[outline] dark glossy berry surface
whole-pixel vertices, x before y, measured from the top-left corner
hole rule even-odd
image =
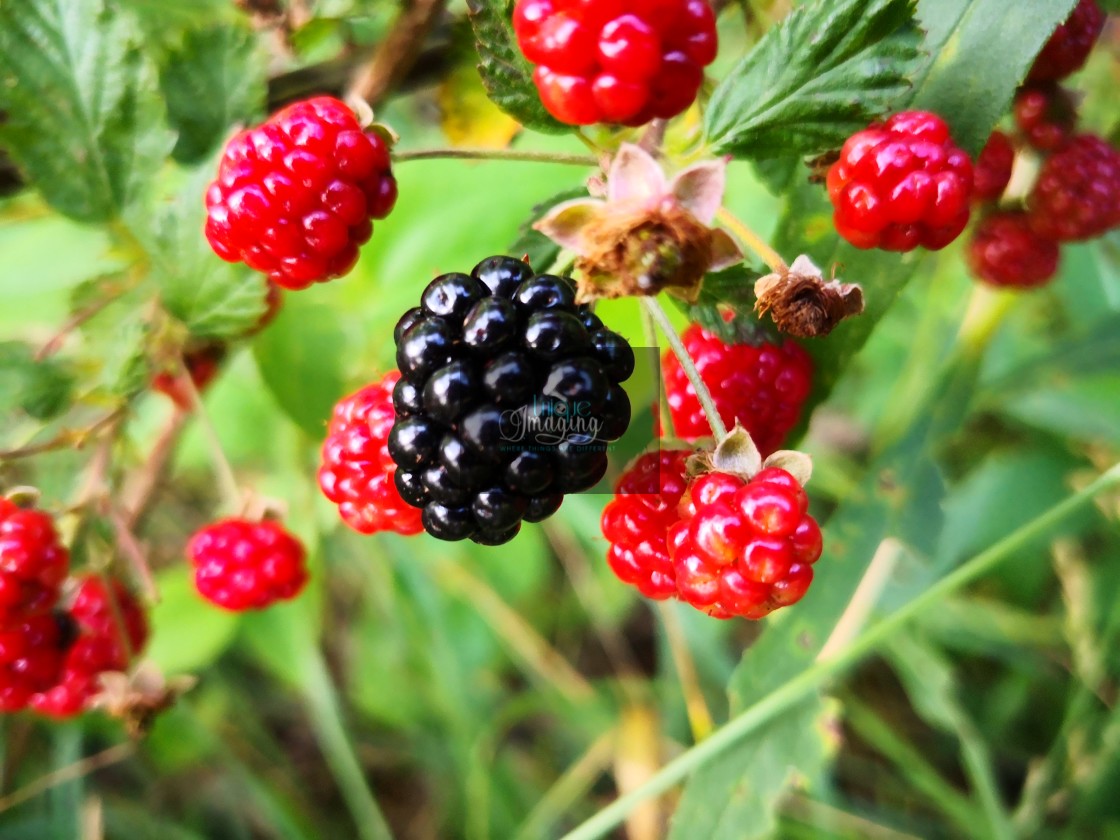
[[[387,441],[387,451],[399,467],[395,484],[405,502],[423,508],[422,525],[432,536],[452,540],[468,538],[489,546],[514,538],[522,521],[538,522],[556,512],[566,492],[583,492],[599,482],[607,470],[606,444],[624,434],[630,419],[630,403],[620,384],[633,373],[635,356],[623,338],[607,329],[586,307],[576,305],[574,284],[566,278],[534,274],[525,262],[501,255],[481,261],[469,274],[445,274],[435,279],[422,293],[420,314],[410,309],[397,329],[397,359],[405,378],[393,391],[399,416]]]

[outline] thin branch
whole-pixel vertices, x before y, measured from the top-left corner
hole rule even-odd
[[[723,206],[717,211],[717,218],[726,227],[751,251],[761,258],[769,267],[772,271],[779,272],[785,270],[788,266],[779,254],[757,234],[753,230]]]
[[[99,419],[91,425],[83,429],[63,429],[52,438],[41,443],[4,451],[0,451],[0,462],[31,457],[58,449],[71,447],[79,449],[83,448],[89,439],[113,424],[125,413],[126,408],[123,404]]]
[[[144,515],[149,504],[164,475],[189,415],[176,407],[158,436],[154,445],[140,468],[133,473],[125,483],[120,495],[121,501],[122,522],[130,529],[134,528]]]
[[[125,742],[114,746],[62,768],[47,774],[17,790],[0,798],[0,812],[8,810],[60,784],[83,777],[95,771],[127,759],[135,752],[135,745],[131,742]]]
[[[400,14],[368,64],[356,74],[347,92],[347,97],[361,99],[375,108],[384,98],[411,70],[420,54],[426,40],[446,4],[446,0],[413,0]]]
[[[416,160],[441,159],[459,159],[513,161],[549,163],[587,167],[599,167],[599,160],[591,156],[566,153],[547,152],[524,150],[498,149],[436,148],[434,149],[393,152],[393,162],[398,163]]]

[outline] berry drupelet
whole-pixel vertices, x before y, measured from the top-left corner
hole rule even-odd
[[[230,611],[240,611],[265,608],[278,601],[291,599],[300,593],[308,580],[303,545],[277,522],[268,520],[260,522],[230,518],[206,526],[195,533],[188,542],[186,553],[194,567],[196,588],[205,599]]]
[[[364,131],[348,107],[329,96],[300,101],[282,110],[259,127],[237,134],[226,146],[217,177],[206,192],[206,238],[219,257],[231,262],[244,262],[284,288],[299,289],[348,273],[358,259],[358,248],[371,237],[373,219],[385,219],[395,203],[397,191],[386,143],[377,133]]]
[[[655,118],[670,118],[686,110],[696,97],[703,80],[703,68],[714,60],[718,48],[714,13],[705,0],[518,0],[513,13],[513,25],[521,52],[535,67],[533,78],[545,108],[559,121],[569,124],[616,123],[631,126],[641,125]]]
[[[738,422],[750,433],[764,457],[778,449],[800,418],[801,408],[809,393],[812,381],[812,360],[801,347],[789,339],[779,345],[766,342],[755,345],[747,343],[728,343],[694,323],[682,332],[681,339],[707,387],[725,424],[730,428]],[[676,356],[669,350],[662,359],[662,370],[674,431],[680,437],[690,440],[711,436],[712,432],[695,391]]]
[[[839,160],[828,169],[827,186],[834,209],[834,220],[838,233],[855,247],[905,252],[920,246],[934,251],[944,247],[958,237],[968,223],[973,185],[973,168],[969,156],[952,142],[947,124],[935,114],[918,111],[895,113],[882,126],[875,125],[850,137],[842,148]]]
[[[1095,238],[1120,225],[1120,151],[1099,136],[1084,134],[1075,137],[1059,151],[1049,156],[1042,167],[1035,185],[1027,201],[1031,227],[1039,236],[1061,242],[1085,240]]]
[[[394,479],[396,466],[389,455],[387,447],[388,436],[396,417],[393,401],[394,389],[401,376],[394,370],[380,380],[361,389],[340,401],[335,407],[322,450],[322,463],[318,475],[320,487],[328,499],[338,505],[340,516],[354,530],[365,535],[389,530],[406,535],[418,534],[422,529],[419,511],[402,500]]]
[[[429,534],[445,540],[471,539],[484,544],[500,544],[516,536],[522,521],[537,522],[555,513],[565,494],[590,489],[604,476],[607,466],[606,443],[623,435],[630,420],[630,402],[620,384],[631,375],[636,360],[626,340],[606,328],[586,306],[575,305],[575,287],[568,278],[535,274],[527,263],[500,255],[480,262],[470,274],[452,273],[435,278],[422,293],[421,305],[406,312],[396,326],[397,361],[402,377],[393,390],[397,419],[389,435],[388,452],[398,467],[394,477],[402,499],[421,510],[423,526]]]
[[[61,585],[69,571],[69,553],[60,543],[51,517],[47,513],[18,505],[9,499],[0,497],[0,622],[12,616],[51,609],[58,599]]]

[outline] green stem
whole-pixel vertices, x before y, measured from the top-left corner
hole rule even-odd
[[[664,377],[660,377],[661,381],[658,388],[658,408],[660,416],[660,424],[663,431],[663,437],[673,438],[677,435],[672,419]],[[649,309],[643,305],[640,310],[644,337],[647,344],[656,353],[658,361],[660,358],[660,345],[658,340],[656,326]]]
[[[727,430],[721,418],[709,391],[692,359],[665,312],[654,297],[643,297],[641,301],[644,309],[662,331],[694,389],[716,440],[722,440],[727,434]]]
[[[444,148],[397,152],[392,155],[394,164],[415,160],[438,159],[461,159],[515,161],[549,163],[590,167],[598,167],[599,161],[593,156],[562,153],[504,149],[463,149]]]
[[[357,829],[356,836],[362,840],[392,840],[392,833],[366,781],[364,773],[341,721],[341,710],[334,684],[318,647],[309,644],[302,656],[302,683],[313,730]]]
[[[671,761],[646,783],[624,795],[566,835],[564,840],[591,840],[602,836],[621,823],[636,806],[669,790],[696,769],[709,762],[818,689],[831,678],[843,673],[895,636],[906,623],[938,604],[943,599],[988,573],[1032,541],[1043,535],[1102,493],[1120,485],[1120,466],[1119,462],[1087,486],[950,573],[908,603],[867,630],[832,658],[820,660],[742,712],[706,739]]]

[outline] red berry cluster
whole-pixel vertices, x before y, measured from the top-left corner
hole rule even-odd
[[[953,144],[947,124],[935,114],[911,110],[893,115],[883,125],[875,125],[850,137],[843,146],[838,160],[827,171],[827,189],[834,208],[834,223],[841,236],[860,249],[877,248],[905,252],[920,246],[933,250],[941,249],[958,237],[968,223],[973,182],[973,168],[969,156]]]
[[[673,450],[642,455],[618,482],[615,498],[605,507],[600,525],[610,544],[607,561],[617,577],[655,600],[676,597],[714,617],[759,619],[778,608],[800,601],[813,579],[812,567],[822,552],[822,534],[808,511],[808,499],[798,479],[779,467],[763,468],[749,480],[722,471],[709,472],[688,483],[685,474],[686,451]]]
[[[301,592],[308,580],[303,545],[277,522],[269,520],[257,521],[229,518],[205,526],[193,535],[187,545],[186,553],[194,568],[196,589],[207,600],[230,611],[240,611],[265,608],[278,601],[292,599]]]
[[[70,599],[62,599],[62,586],[69,572],[69,553],[59,542],[51,518],[44,512],[24,508],[0,497],[0,711],[13,712],[29,707],[47,716],[70,717],[84,710],[100,689],[98,678],[104,672],[125,670],[146,643],[148,631],[144,611],[128,590],[115,579],[108,584],[97,575],[82,575],[73,580],[74,590]]]
[[[385,219],[396,201],[397,187],[391,172],[388,147],[377,133],[363,131],[353,113],[343,103],[330,97],[319,97],[292,104],[260,126],[237,135],[227,144],[217,178],[206,191],[207,221],[204,233],[217,255],[230,262],[244,262],[286,289],[298,289],[348,273],[357,260],[359,247],[372,235],[371,219]]]
[[[791,339],[779,344],[728,343],[693,323],[680,336],[708,389],[725,424],[731,429],[737,422],[749,432],[764,457],[778,449],[800,418],[802,406],[810,391],[812,379],[812,361],[808,354]],[[687,440],[710,436],[712,432],[694,389],[675,355],[670,351],[663,356],[662,369],[671,418],[676,434]]]
[[[1104,15],[1093,0],[1082,0],[1039,54],[1025,84],[1016,95],[1013,110],[1016,133],[1014,139],[994,131],[977,162],[975,198],[986,204],[986,214],[972,233],[967,256],[969,267],[978,278],[994,285],[1027,288],[1045,285],[1058,271],[1061,243],[1093,239],[1120,225],[1120,150],[1094,134],[1077,134],[1076,96],[1057,83],[1083,65],[1103,27]],[[1044,156],[1038,176],[1026,195],[1005,195],[1017,147]]]
[[[533,78],[545,108],[559,121],[569,124],[618,123],[634,127],[655,118],[670,118],[686,110],[696,97],[703,79],[703,68],[714,60],[718,48],[714,14],[706,0],[517,0],[512,20],[520,50],[535,67]]]
[[[669,529],[679,521],[678,504],[687,487],[685,460],[692,454],[691,450],[662,450],[641,455],[617,482],[615,498],[605,507],[601,519],[602,533],[610,543],[607,557],[610,567],[619,579],[634,586],[646,597],[661,600],[677,596],[676,579],[666,540]]]
[[[423,529],[420,510],[406,503],[401,497],[394,480],[396,465],[388,453],[387,441],[396,417],[393,401],[393,390],[401,376],[398,371],[392,371],[380,380],[361,389],[340,401],[335,407],[322,450],[322,463],[318,475],[319,484],[325,496],[338,506],[341,517],[354,530],[365,535],[389,530],[406,535],[417,534]]]

